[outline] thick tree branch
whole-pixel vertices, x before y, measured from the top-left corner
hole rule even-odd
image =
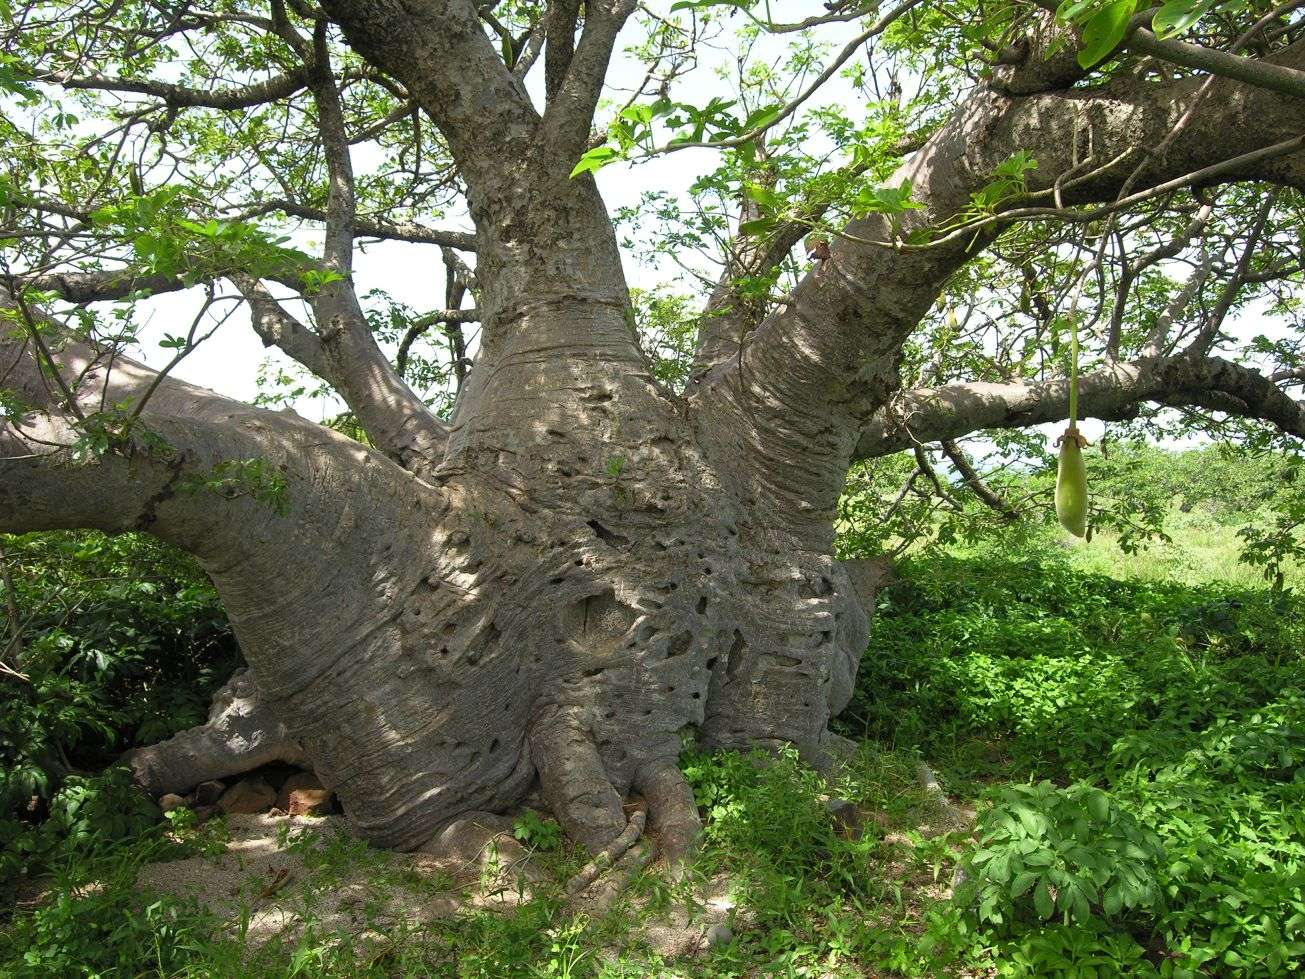
[[[636,0],[588,0],[585,5],[584,27],[574,53],[569,59],[564,80],[546,108],[542,129],[543,137],[562,155],[580,155],[587,144],[595,112],[604,84],[611,55],[619,32],[636,7]]]
[[[119,78],[95,74],[82,76],[57,71],[37,73],[35,81],[58,85],[66,89],[94,90],[143,95],[159,100],[171,108],[201,107],[222,110],[241,110],[281,100],[305,88],[309,82],[306,70],[296,69],[250,85],[224,89],[198,89],[156,80]]]
[[[1028,174],[1028,192],[1052,197],[1054,189],[1065,207],[1113,200],[1122,193],[1142,192],[1193,173],[1216,172],[1220,180],[1259,179],[1305,187],[1305,163],[1300,152],[1285,153],[1305,128],[1305,103],[1229,79],[1186,78],[1161,83],[1121,77],[1097,88],[1044,91],[1019,98],[981,87],[888,183],[895,187],[910,179],[919,208],[891,218],[877,215],[855,222],[792,294],[792,300],[760,325],[736,365],[726,362],[706,376],[699,409],[722,427],[721,452],[750,460],[758,493],[797,514],[809,513],[815,526],[833,509],[862,420],[887,403],[897,383],[897,360],[901,346],[927,312],[950,275],[989,242],[997,227],[952,235],[932,246],[906,248],[885,244],[913,235],[935,238],[969,207],[971,197],[1016,150],[1025,150],[1039,165]],[[1297,44],[1278,58],[1291,67],[1305,61],[1305,45]],[[1148,159],[1145,150],[1164,144],[1165,155]]]
[[[1305,407],[1280,390],[1271,378],[1253,369],[1216,357],[1197,358],[1181,355],[1122,363],[1080,377],[1079,408],[1081,415],[1114,422],[1135,417],[1141,403],[1202,406],[1268,422],[1284,433],[1305,439]],[[867,421],[855,449],[855,458],[872,458],[909,448],[921,442],[953,440],[984,430],[1028,427],[1068,419],[1069,382],[1065,377],[1047,380],[1006,383],[966,382],[906,392]]]
[[[148,531],[193,553],[213,581],[253,674],[259,697],[296,742],[319,748],[324,738],[322,706],[329,703],[329,724],[357,732],[394,684],[397,619],[412,595],[431,593],[425,579],[434,565],[431,518],[449,505],[439,493],[364,445],[289,413],[256,409],[174,380],[164,379],[135,427],[116,438],[108,450],[74,462],[67,448],[77,444],[86,428],[69,414],[36,411],[0,422],[0,531],[17,533],[62,528]],[[86,407],[129,399],[158,380],[153,371],[117,357],[110,371],[104,352],[84,343],[65,342],[56,356],[69,377],[81,378],[78,395]],[[318,769],[344,797],[358,799],[359,825],[381,843],[414,846],[431,832],[431,818],[407,820],[410,801],[368,807],[368,783],[340,770],[325,772],[317,755]],[[44,390],[35,361],[15,340],[0,340],[0,359],[9,369],[1,384],[37,400]],[[367,750],[395,733],[391,714],[364,739]]]
[[[545,55],[545,88],[547,101],[552,101],[557,95],[566,79],[568,69],[575,51],[575,37],[577,29],[581,0],[549,0],[545,17],[546,42]]]
[[[324,285],[311,301],[317,320],[321,357],[315,370],[336,387],[373,443],[405,468],[428,474],[441,460],[448,431],[404,381],[378,345],[359,302],[352,280],[356,205],[355,182],[344,114],[326,43],[326,20],[319,20],[313,39],[313,62],[309,74],[327,168],[328,188],[323,264],[338,277]],[[303,331],[283,331],[301,347],[307,346]],[[269,311],[265,298],[259,297],[263,311]]]
[[[761,317],[741,301],[739,281],[743,277],[764,275],[784,261],[803,238],[815,228],[832,205],[831,201],[818,199],[798,205],[795,215],[766,236],[756,238],[737,231],[731,243],[731,261],[710,295],[700,318],[694,357],[694,374],[699,375],[737,355],[741,339],[756,327]],[[924,134],[912,134],[901,141],[890,150],[893,156],[904,156],[921,148],[925,141]],[[840,180],[849,180],[865,174],[869,163],[851,163],[836,174]],[[761,216],[754,203],[744,197],[739,225]]]
[[[158,274],[143,275],[129,270],[110,270],[91,272],[60,272],[38,275],[23,280],[27,287],[37,291],[54,293],[67,302],[81,304],[117,300],[139,293],[155,295],[183,290],[195,284],[180,277]]]
[[[539,119],[521,82],[514,78],[484,33],[475,4],[468,0],[381,0],[365,4],[334,0],[325,0],[324,9],[343,28],[347,41],[371,62],[399,79],[440,128],[474,196],[481,184],[499,178],[504,162],[528,157]]]
[[[1305,72],[1265,60],[1245,58],[1234,54],[1173,39],[1162,40],[1145,28],[1137,28],[1124,44],[1130,50],[1181,66],[1239,81],[1295,98],[1305,98]]]

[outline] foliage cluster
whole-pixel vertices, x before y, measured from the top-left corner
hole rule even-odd
[[[141,828],[133,798],[113,778],[88,781],[77,774],[102,769],[127,748],[158,741],[204,720],[213,691],[233,672],[239,654],[215,592],[193,561],[171,548],[138,533],[112,537],[96,533],[50,533],[5,538],[2,551],[13,590],[4,660],[19,676],[0,677],[0,834],[8,855],[0,858],[0,892],[9,890],[19,869],[32,869],[32,860],[67,837],[86,842],[74,813],[102,807],[93,821],[102,830],[126,819],[116,836],[129,836]],[[49,818],[37,835],[30,824],[48,812]]]
[[[1292,591],[1113,577],[1076,568],[1076,555],[1047,539],[1000,554],[939,557],[906,566],[904,580],[887,591],[876,624],[876,655],[864,661],[846,731],[919,750],[942,764],[955,786],[990,795],[994,806],[979,820],[980,848],[965,861],[971,877],[955,906],[938,919],[936,940],[965,956],[989,955],[1004,973],[1034,975],[1089,975],[1091,963],[1104,956],[1119,971],[1137,975],[1289,975],[1305,966],[1305,825],[1300,812],[1305,793],[1305,670],[1300,653],[1305,607]],[[1027,779],[1039,785],[1009,788],[1002,783]]]

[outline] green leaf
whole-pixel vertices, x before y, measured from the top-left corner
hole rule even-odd
[[[1019,898],[1029,890],[1040,877],[1040,875],[1029,871],[1024,871],[1017,876],[1011,884],[1010,892],[1011,898]]]
[[[1098,822],[1107,822],[1109,815],[1110,806],[1108,796],[1100,790],[1094,790],[1087,794],[1086,801],[1087,807],[1093,819]]]
[[[766,217],[742,223],[739,230],[744,235],[750,237],[762,237],[772,232],[780,223],[778,218],[772,217]]]
[[[1124,903],[1122,889],[1120,885],[1116,884],[1107,889],[1103,901],[1103,909],[1106,915],[1112,917],[1120,912]]]
[[[1044,877],[1039,882],[1034,892],[1034,905],[1039,917],[1044,920],[1049,919],[1054,912],[1054,902],[1049,890],[1047,881]]]
[[[745,121],[742,128],[746,132],[765,128],[775,121],[783,112],[785,106],[781,103],[759,109],[750,114]]]
[[[615,161],[620,155],[619,151],[612,147],[606,146],[600,146],[586,152],[577,163],[569,175],[573,179],[583,173],[597,170]]]
[[[1170,38],[1185,31],[1192,26],[1214,6],[1214,0],[1167,0],[1156,12],[1152,20],[1152,28],[1160,38]]]
[[[1083,46],[1078,55],[1078,62],[1082,68],[1089,68],[1099,63],[1113,51],[1123,38],[1130,19],[1137,7],[1137,0],[1115,0],[1097,10],[1084,25],[1082,32]]]

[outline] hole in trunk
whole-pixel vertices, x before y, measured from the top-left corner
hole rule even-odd
[[[667,654],[667,658],[672,658],[685,654],[690,650],[693,638],[693,634],[688,631],[684,631],[673,637],[668,647]]]
[[[614,532],[607,528],[597,520],[591,520],[586,523],[603,542],[613,547],[624,547],[629,545],[630,541],[627,537]]]
[[[731,647],[727,655],[726,674],[729,679],[735,677],[741,666],[742,654],[746,646],[746,642],[740,631],[736,629]]]

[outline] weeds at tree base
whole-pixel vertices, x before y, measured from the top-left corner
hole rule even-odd
[[[1300,665],[1305,609],[1293,594],[1237,585],[1181,584],[1149,568],[1142,578],[1098,574],[1095,555],[1029,547],[977,558],[960,554],[902,567],[902,581],[881,593],[873,657],[867,657],[841,731],[862,741],[859,757],[830,784],[786,753],[774,758],[686,753],[682,761],[707,826],[704,852],[688,877],[677,885],[646,873],[610,915],[581,921],[565,912],[559,889],[584,859],[539,817],[519,819],[515,829],[553,883],[510,911],[466,910],[421,929],[376,919],[355,932],[333,932],[314,921],[309,890],[295,898],[308,916],[297,938],[250,949],[239,929],[192,903],[146,894],[134,885],[142,864],[223,847],[220,822],[197,827],[185,809],[159,817],[129,800],[118,776],[73,779],[52,799],[44,826],[4,821],[5,860],[43,875],[44,898],[0,925],[0,976],[297,976],[604,977],[660,975],[715,979],[749,976],[1287,976],[1305,964],[1305,669]],[[738,907],[731,940],[691,960],[663,964],[640,936],[648,925],[727,871]],[[418,884],[382,867],[377,852],[348,838],[322,839],[310,833],[279,841],[308,852],[314,887],[329,887],[362,861],[380,889]],[[927,758],[954,797],[979,799],[978,829],[953,829],[937,816],[915,775],[919,757]],[[831,798],[854,805],[859,833],[831,815]],[[295,881],[276,897],[295,897]]]

